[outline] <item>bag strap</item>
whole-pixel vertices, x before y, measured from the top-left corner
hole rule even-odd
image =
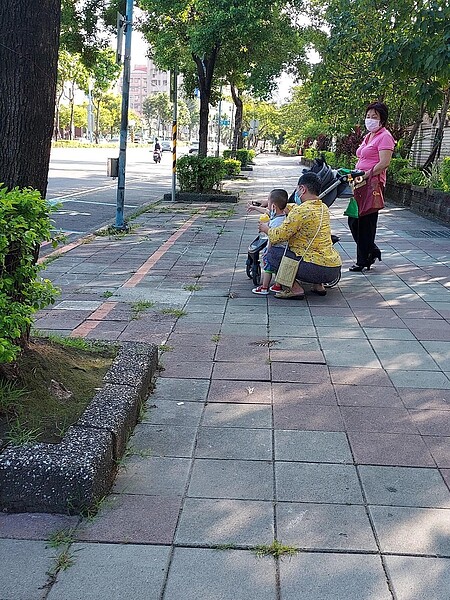
[[[309,243],[305,251],[304,250],[304,254],[306,254],[314,241],[319,233],[321,229],[323,220],[324,210],[324,205],[322,201],[321,204],[321,215],[320,219],[319,226],[315,234]],[[285,256],[289,244],[287,243],[284,251],[283,256]],[[303,260],[303,256],[301,256],[298,261],[299,263]]]

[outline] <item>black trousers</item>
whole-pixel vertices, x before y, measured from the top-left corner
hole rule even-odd
[[[356,263],[357,265],[366,267],[371,265],[373,261],[373,254],[380,251],[375,243],[375,239],[378,217],[378,211],[358,218],[348,217],[348,224],[357,248],[357,258]]]

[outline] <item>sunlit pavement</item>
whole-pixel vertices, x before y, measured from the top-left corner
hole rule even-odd
[[[229,182],[226,187],[242,192],[239,205],[164,205],[137,218],[132,234],[115,238],[102,237],[78,246],[49,264],[44,274],[63,290],[54,307],[37,314],[37,329],[93,339],[146,341],[160,345],[162,369],[143,421],[137,427],[111,495],[92,521],[56,515],[0,515],[1,598],[8,600],[47,598],[51,600],[142,598],[158,600],[448,600],[450,587],[450,250],[449,228],[392,205],[380,214],[378,237],[383,260],[367,273],[348,273],[356,252],[343,215],[346,201],[337,201],[332,208],[332,231],[341,237],[338,247],[344,262],[342,280],[322,298],[308,294],[304,302],[254,296],[245,271],[247,248],[256,235],[258,215],[246,215],[246,200],[262,199],[275,186],[292,191],[301,170],[298,159],[261,154],[248,178]],[[74,526],[73,565],[57,574],[55,583],[43,590],[58,551],[45,546],[51,532]],[[298,553],[278,559],[256,556],[256,547],[274,548],[274,539]]]

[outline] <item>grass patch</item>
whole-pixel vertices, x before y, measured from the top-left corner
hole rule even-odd
[[[189,284],[184,286],[183,289],[187,291],[198,291],[202,289],[202,286],[196,283],[194,284]]]
[[[296,547],[284,545],[276,539],[272,544],[268,545],[260,545],[255,547],[255,552],[258,557],[268,556],[272,556],[277,559],[286,556],[292,556],[298,553],[298,549]]]
[[[155,302],[151,301],[137,301],[131,305],[132,311],[132,319],[135,320],[139,319],[142,313],[146,311],[147,309],[152,308],[155,304]]]
[[[211,341],[212,341],[217,344],[218,342],[219,344],[220,338],[220,334],[215,334],[211,337]]]
[[[115,294],[111,291],[109,290],[105,290],[107,291],[103,292],[102,297],[105,298],[109,298],[113,296]]]
[[[235,208],[231,208],[226,210],[217,209],[211,210],[205,213],[206,218],[228,218],[234,215],[235,213]]]
[[[174,316],[178,318],[184,316],[188,314],[187,312],[181,309],[170,308],[166,308],[161,310],[161,313]]]
[[[158,347],[158,348],[161,353],[173,351],[174,347],[170,345],[166,344],[160,344]]]
[[[14,365],[4,365],[0,373],[1,406],[0,411],[0,436],[15,444],[24,444],[39,441],[54,443],[59,442],[69,426],[77,420],[97,391],[103,384],[103,378],[117,353],[117,346],[90,342],[75,338],[59,338],[52,336],[48,338],[36,338],[31,340],[29,348],[22,353]]]

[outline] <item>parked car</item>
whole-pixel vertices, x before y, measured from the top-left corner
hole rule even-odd
[[[192,141],[188,152],[190,153],[188,154],[197,154],[199,149],[199,142],[197,141]]]
[[[169,140],[161,140],[160,144],[162,153],[163,152],[165,151],[169,151],[169,153],[172,149],[171,141]]]

